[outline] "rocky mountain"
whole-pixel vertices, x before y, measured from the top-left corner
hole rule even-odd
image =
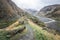
[[[59,16],[60,15],[60,12],[59,12],[60,11],[60,4],[51,5],[47,6],[41,9],[38,13],[37,15],[39,15],[39,16],[42,15],[42,16],[46,16],[46,15],[49,17],[53,16],[54,14],[56,14],[56,16]],[[49,14],[49,16],[48,15]],[[52,14],[50,15],[50,14]],[[59,15],[58,15],[59,14]]]
[[[38,11],[34,9],[25,9],[26,11],[33,15],[35,15]]]
[[[56,4],[54,5],[50,5],[43,8],[39,11],[37,15],[39,16],[43,16],[46,17],[51,18],[57,21],[57,23],[60,27],[60,4]]]
[[[15,3],[14,3],[10,0],[0,0],[0,27],[5,27],[9,26],[11,24],[13,24],[11,23],[19,19],[23,12],[24,15],[24,11],[15,5]],[[9,25],[7,25],[7,24],[8,24]],[[3,26],[3,25],[4,25],[5,26]]]
[[[34,16],[23,10],[15,5],[15,3],[14,3],[10,0],[0,0],[0,40],[60,40],[60,35],[59,35],[53,30],[51,30],[51,34],[49,29],[49,32],[47,31],[48,29],[45,29],[45,24],[38,19],[41,19]],[[30,11],[31,11],[31,10],[30,9]],[[35,12],[35,11],[34,10],[34,12]]]

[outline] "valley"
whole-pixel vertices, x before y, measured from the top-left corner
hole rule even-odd
[[[60,40],[60,11],[59,13],[60,9],[59,10],[60,6],[60,5],[53,5],[47,6],[43,8],[39,11],[37,11],[33,9],[25,9],[27,8],[23,9],[21,8],[16,5],[13,1],[9,0],[0,0],[0,40]],[[52,8],[52,6],[53,6],[53,7]]]

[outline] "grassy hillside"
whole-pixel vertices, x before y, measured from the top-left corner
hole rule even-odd
[[[13,28],[13,30],[8,30],[0,29],[0,40],[17,40],[21,37],[19,36],[25,35],[25,34],[27,31],[27,29],[23,29],[22,31],[22,26],[18,25],[20,26]]]
[[[32,29],[34,35],[33,36],[34,36],[34,40],[60,40],[60,35],[57,34],[55,35],[53,33],[51,33],[45,30],[43,30],[43,27],[45,27],[45,24],[39,20],[38,18],[28,13],[28,12],[23,11],[22,9],[18,8],[11,0],[0,0],[0,40],[19,40],[21,36],[21,37],[27,34],[28,29],[27,28],[28,26],[26,27],[26,24],[29,25],[29,29]],[[60,19],[56,19],[56,20],[60,20]],[[32,27],[30,28],[30,27]],[[27,38],[29,38],[27,37]],[[28,35],[27,35],[28,36]],[[24,38],[25,38],[25,37]]]
[[[44,31],[42,27],[40,27],[31,21],[27,21],[29,22],[29,24],[33,30],[34,32],[34,36],[35,38],[33,39],[38,40],[60,40],[60,36],[58,35],[59,34],[55,35],[52,33],[50,33],[45,30]]]
[[[10,39],[12,40],[12,39],[15,39],[15,38],[12,37],[15,37],[16,36],[16,40],[18,38],[18,36],[20,36],[22,34],[26,33],[27,30],[26,30],[26,27],[23,25],[24,23],[22,21],[21,22],[19,20],[22,13],[24,14],[23,12],[25,12],[22,9],[19,8],[15,5],[16,4],[11,1],[11,0],[0,0],[0,40],[10,40]],[[18,35],[18,34],[20,34]],[[20,15],[19,14],[20,14]],[[22,33],[23,32],[23,33]],[[17,36],[16,35],[17,35]],[[12,38],[12,39],[11,38]]]

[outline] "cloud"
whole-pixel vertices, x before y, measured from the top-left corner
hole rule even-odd
[[[41,7],[43,5],[39,5],[39,2],[39,0],[11,0],[16,3],[17,6],[24,8],[30,8],[35,9],[39,9],[39,6]]]
[[[60,4],[60,1],[58,0],[13,0],[11,1],[15,2],[18,7],[25,8],[30,8],[38,10],[44,7],[45,6],[55,4]]]
[[[13,0],[19,7],[20,5],[23,6],[27,6],[32,7],[37,5],[37,0]]]

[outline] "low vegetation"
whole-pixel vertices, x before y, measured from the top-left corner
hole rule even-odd
[[[39,19],[32,15],[27,12],[26,12],[23,10],[19,8],[14,4],[16,3],[14,3],[10,0],[0,0],[0,40],[19,40],[21,36],[23,36],[27,33],[27,29],[25,24],[29,25],[28,24],[29,24],[30,28],[31,27],[34,33],[34,39],[37,40],[60,40],[60,36],[59,35],[55,35],[46,31],[47,30],[43,30],[42,27],[45,27],[45,24],[39,20]],[[59,17],[59,19],[55,19],[59,21],[60,21],[60,16],[60,15],[56,15]],[[58,26],[60,24],[59,22]],[[54,17],[56,16],[55,14]],[[58,7],[58,9],[59,9],[59,8]],[[45,9],[44,8],[44,10],[45,10]],[[19,18],[20,18],[20,19],[19,20]],[[29,19],[29,20],[28,21],[28,19]]]
[[[9,39],[12,40],[19,40],[21,36],[23,36],[27,33],[27,29],[28,28],[24,29],[25,30],[21,32],[16,34],[16,35]]]
[[[45,27],[45,24],[42,22],[36,17],[30,14],[26,14],[25,16],[32,21],[41,27]]]
[[[29,25],[30,25],[34,32],[35,38],[37,40],[59,40],[60,37],[56,36],[55,35],[44,30],[42,28],[30,21],[29,20]]]
[[[20,38],[20,36],[25,35],[26,32],[27,34],[27,29],[23,27],[25,26],[20,26],[20,25],[17,27],[11,29],[13,30],[10,30],[0,29],[0,40],[13,40],[11,39],[18,40],[16,39]]]
[[[45,27],[45,24],[42,22],[36,17],[33,17],[29,19],[41,27]]]
[[[0,31],[0,40],[18,40],[21,36],[26,34],[27,33],[27,29],[24,24],[24,20],[23,22],[20,18],[21,21],[17,20],[19,21],[13,22],[12,21],[12,25],[11,23],[8,27],[4,28],[3,26],[4,29],[1,28]]]
[[[0,29],[3,28],[5,28],[17,21],[18,20],[11,21],[7,22],[9,21],[3,19],[2,21],[0,18]]]

